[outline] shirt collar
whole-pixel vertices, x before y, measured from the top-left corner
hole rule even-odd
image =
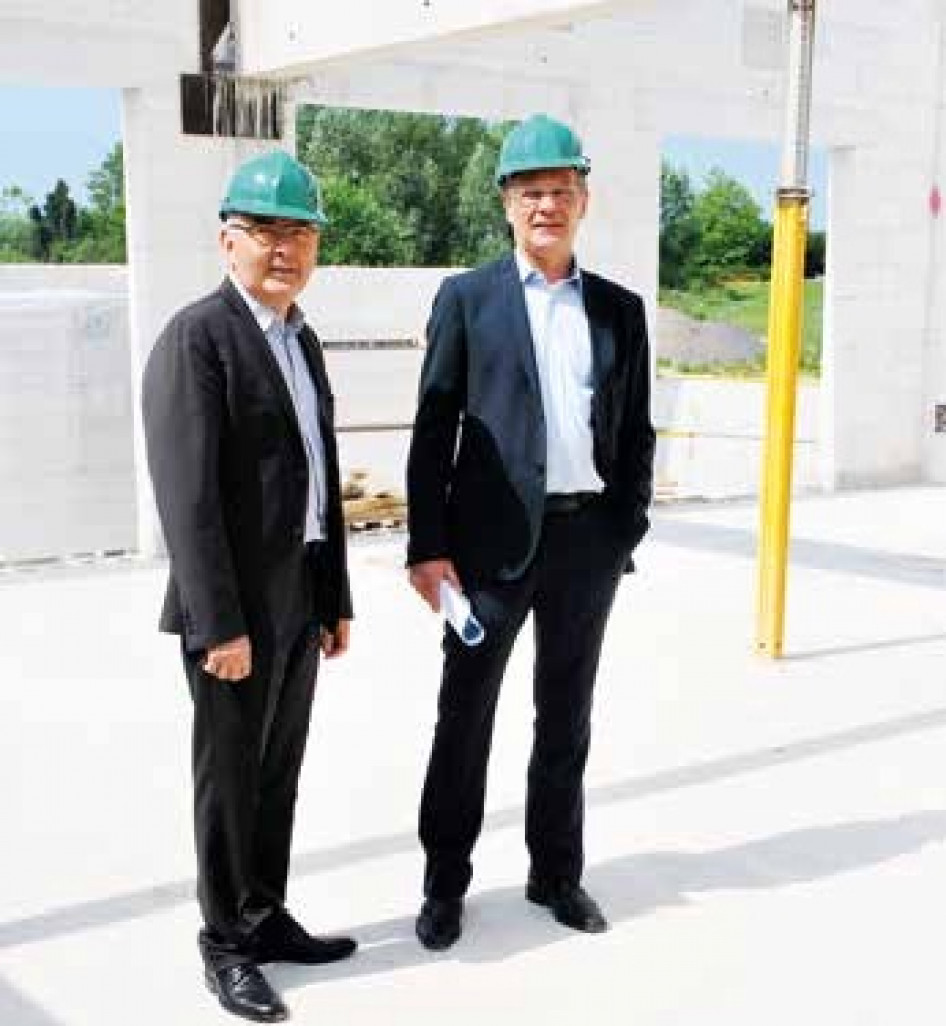
[[[231,273],[229,278],[249,308],[264,334],[268,335],[274,324],[285,324],[294,334],[300,331],[304,323],[304,315],[297,305],[293,304],[284,322],[276,310],[265,305],[250,294],[236,276]]]
[[[514,252],[515,259],[520,279],[523,284],[535,284],[547,286],[548,283],[541,271],[533,266],[524,253],[517,248]],[[581,291],[582,286],[580,269],[576,259],[572,257],[571,267],[568,276],[555,284],[560,285],[567,283]]]

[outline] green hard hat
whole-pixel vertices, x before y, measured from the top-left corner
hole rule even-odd
[[[298,161],[283,150],[275,150],[250,159],[238,167],[230,182],[220,208],[220,218],[224,219],[235,212],[259,217],[292,219],[322,226],[329,222],[322,209],[320,185],[314,175]]]
[[[583,153],[580,139],[568,126],[543,114],[537,114],[520,123],[507,135],[502,145],[495,177],[496,183],[501,184],[511,175],[522,172],[548,169],[573,168],[583,174],[587,174],[591,164]]]

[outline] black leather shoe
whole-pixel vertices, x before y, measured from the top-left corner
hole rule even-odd
[[[608,930],[608,923],[596,902],[580,885],[566,882],[549,883],[529,878],[526,889],[526,896],[529,901],[549,908],[557,921],[563,925],[576,930],[589,933],[600,933]]]
[[[217,969],[205,969],[205,979],[209,990],[216,995],[223,1008],[235,1015],[257,1022],[281,1022],[289,1018],[288,1009],[257,967],[252,964],[239,964]]]
[[[448,899],[426,898],[415,922],[415,932],[422,945],[429,950],[440,951],[451,947],[460,938],[463,903],[461,899]]]
[[[345,936],[321,937],[310,935],[286,910],[279,910],[268,917],[255,933],[251,946],[251,955],[255,963],[284,962],[311,965],[330,963],[344,959],[352,955],[358,947],[354,939]]]

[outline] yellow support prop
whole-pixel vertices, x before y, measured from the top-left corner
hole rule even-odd
[[[804,267],[808,212],[807,190],[784,189],[779,192],[775,222],[767,352],[767,422],[762,465],[758,575],[756,648],[758,652],[776,658],[781,657],[783,646],[787,558],[789,530],[797,374],[803,316]]]

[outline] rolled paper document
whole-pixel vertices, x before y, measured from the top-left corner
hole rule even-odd
[[[465,645],[472,646],[478,645],[486,635],[483,627],[473,614],[467,597],[446,580],[441,580],[439,590],[441,611],[446,621]]]

